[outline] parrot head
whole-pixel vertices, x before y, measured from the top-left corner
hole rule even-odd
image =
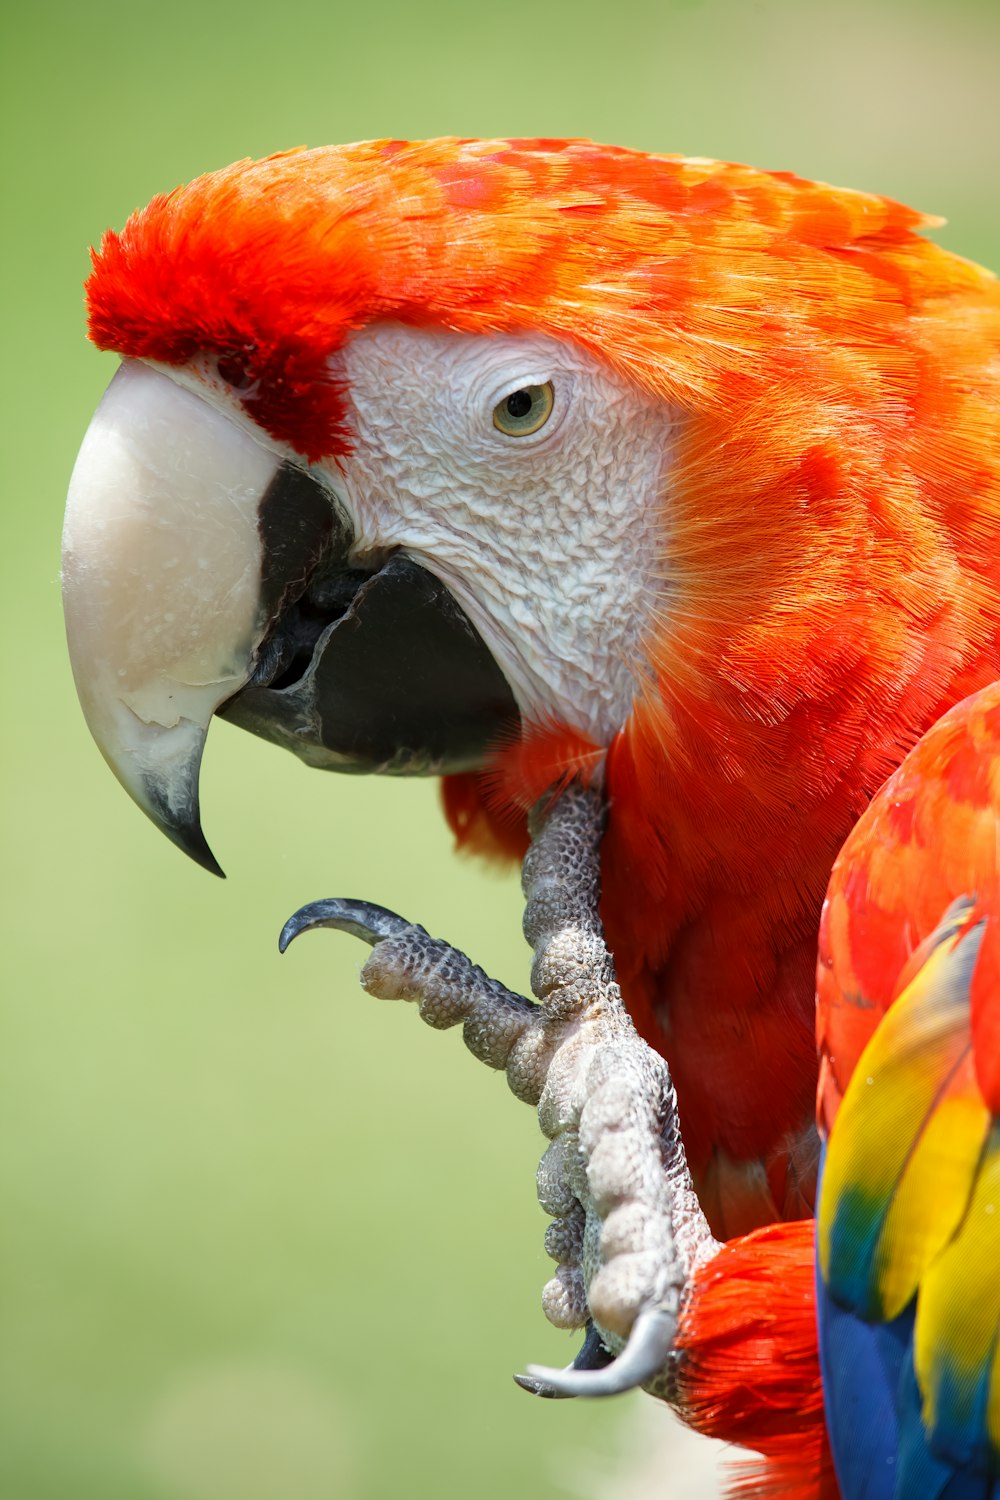
[[[88,288],[91,338],[123,359],[86,435],[70,485],[64,540],[64,598],[74,672],[91,731],[124,787],[165,832],[206,866],[216,867],[200,828],[197,781],[205,734],[215,713],[293,750],[310,764],[350,771],[438,774],[478,768],[497,740],[517,738],[521,722],[565,721],[605,744],[627,715],[635,689],[644,617],[655,594],[658,510],[673,428],[673,409],[537,314],[538,299],[553,298],[567,324],[566,289],[552,285],[554,216],[580,196],[570,189],[512,244],[496,233],[498,217],[522,205],[534,164],[558,178],[559,161],[538,153],[447,143],[404,149],[385,143],[240,163],[153,203],[102,244]]]
[[[941,515],[924,512],[906,448],[932,443],[920,424],[921,401],[941,392],[913,347],[911,310],[941,280],[975,294],[985,275],[920,239],[921,216],[886,200],[720,163],[643,155],[583,142],[445,140],[301,150],[216,171],[152,202],[101,243],[87,290],[91,339],[123,360],[87,432],[71,481],[64,538],[64,598],[73,668],[90,729],[121,783],[165,833],[207,867],[218,869],[200,827],[198,775],[206,733],[216,713],[329,769],[457,776],[509,758],[508,799],[524,806],[574,764],[614,772],[612,820],[636,782],[646,806],[671,804],[675,854],[689,818],[703,867],[734,829],[732,789],[741,786],[741,830],[822,798],[863,751],[865,707],[897,700],[924,660],[911,638],[941,617],[942,578],[956,563],[937,546]],[[948,625],[921,694],[930,703],[962,655],[961,629]],[[788,768],[818,724],[828,740],[793,796]],[[905,582],[890,561],[903,551],[910,569]],[[954,462],[968,469],[967,451],[955,437]]]

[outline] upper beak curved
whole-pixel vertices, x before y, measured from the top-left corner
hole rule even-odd
[[[115,375],[86,433],[70,482],[63,539],[63,597],[69,650],[78,693],[90,730],[119,781],[158,827],[206,869],[223,874],[201,831],[197,777],[209,722],[216,708],[246,683],[268,622],[261,608],[262,545],[258,525],[259,506],[282,466],[278,457],[233,421],[156,369],[128,360]]]
[[[445,585],[401,550],[368,546],[366,567],[355,560],[355,526],[331,485],[308,466],[284,459],[243,425],[157,368],[127,360],[112,381],[85,436],[70,483],[63,542],[63,595],[69,647],[77,688],[90,730],[119,781],[162,832],[206,869],[222,874],[201,830],[198,785],[201,758],[211,718],[218,712],[252,732],[288,747],[310,764],[341,770],[435,775],[478,767],[497,735],[517,723],[517,706],[498,664]]]

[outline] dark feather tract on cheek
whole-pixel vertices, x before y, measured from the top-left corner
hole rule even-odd
[[[286,444],[309,463],[335,458],[351,450],[343,388],[330,375],[327,358],[281,351],[269,359],[260,359],[260,377],[251,380],[241,398],[245,411],[277,442]]]
[[[257,377],[252,368],[258,352],[252,346],[242,351],[223,351],[216,359],[216,369],[221,379],[233,390],[243,395],[256,387]]]

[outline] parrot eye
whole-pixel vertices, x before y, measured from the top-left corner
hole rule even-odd
[[[493,424],[496,429],[508,436],[517,437],[533,434],[545,424],[551,415],[554,404],[554,390],[551,382],[539,385],[530,385],[517,389],[496,405],[493,411]]]

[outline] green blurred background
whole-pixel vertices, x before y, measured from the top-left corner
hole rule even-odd
[[[157,837],[115,785],[84,730],[65,657],[58,594],[60,508],[76,448],[114,363],[85,345],[80,291],[88,243],[155,192],[242,155],[377,135],[584,134],[629,145],[741,159],[889,193],[949,217],[945,244],[1000,267],[1000,6],[994,1],[796,3],[792,0],[449,3],[114,3],[10,7],[3,23],[3,501],[4,803],[2,1368],[0,1490],[3,1500],[360,1500],[394,1496],[633,1496],[640,1482],[624,1476],[635,1400],[603,1408],[532,1402],[508,1378],[529,1357],[564,1362],[573,1346],[543,1323],[537,1294],[549,1271],[532,1179],[541,1144],[533,1118],[458,1043],[425,1031],[411,1012],[367,1000],[355,983],[362,951],[347,938],[312,936],[279,961],[274,940],[283,919],[302,901],[330,893],[370,896],[451,937],[502,978],[526,984],[517,884],[452,858],[432,785],[336,781],[220,723],[210,740],[202,796],[208,835],[231,878],[213,882]],[[680,1470],[645,1459],[650,1494],[675,1495]]]

